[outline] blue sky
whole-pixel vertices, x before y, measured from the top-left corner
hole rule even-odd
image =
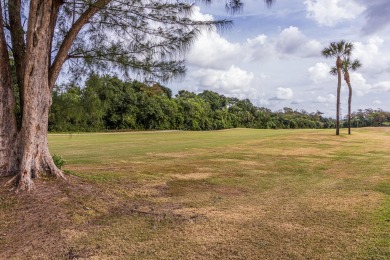
[[[175,92],[184,89],[198,93],[204,90],[211,90],[227,96],[250,99],[255,106],[262,106],[275,110],[285,107],[313,112],[319,110],[327,116],[335,117],[337,79],[328,73],[329,69],[336,62],[332,59],[326,59],[321,56],[321,50],[332,41],[344,40],[353,42],[355,46],[354,56],[360,59],[363,65],[357,72],[351,73],[353,92],[352,110],[369,108],[390,110],[390,29],[388,16],[390,12],[390,1],[386,0],[365,1],[359,0],[278,0],[270,9],[260,0],[246,0],[243,12],[232,16],[226,13],[224,7],[224,1],[216,1],[212,4],[197,7],[194,14],[196,19],[233,19],[234,25],[231,29],[221,32],[215,31],[202,33],[187,56],[188,73],[185,79],[167,84]],[[341,116],[346,115],[348,93],[346,85],[343,81],[341,101]]]

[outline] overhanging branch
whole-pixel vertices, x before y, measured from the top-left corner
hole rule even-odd
[[[62,66],[66,60],[68,56],[68,52],[77,36],[80,31],[83,27],[92,17],[94,15],[100,10],[106,6],[111,0],[98,0],[85,11],[77,20],[72,26],[68,33],[66,35],[54,60],[52,65],[50,66],[49,73],[49,85],[51,89],[53,88]]]

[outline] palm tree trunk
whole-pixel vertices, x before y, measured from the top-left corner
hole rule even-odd
[[[349,73],[347,70],[344,75],[344,78],[347,84],[349,89],[348,106],[348,133],[350,136],[351,132],[351,111],[352,93],[352,89],[350,81]]]
[[[338,57],[336,63],[338,78],[337,94],[336,111],[336,135],[339,135],[340,133],[340,103],[341,83],[342,65],[343,63],[340,57]]]

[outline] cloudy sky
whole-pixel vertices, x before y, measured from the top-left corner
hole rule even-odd
[[[335,60],[322,57],[320,51],[332,41],[347,40],[355,44],[354,57],[360,59],[364,67],[350,74],[353,91],[352,110],[369,108],[390,110],[390,18],[390,0],[367,1],[363,0],[277,0],[271,8],[267,8],[262,0],[245,0],[244,10],[240,13],[232,16],[226,13],[223,1],[215,1],[213,5],[199,6],[194,15],[198,19],[233,19],[234,25],[231,29],[221,32],[214,31],[205,33],[199,37],[187,57],[188,72],[185,80],[173,82],[167,85],[175,92],[184,89],[198,93],[204,90],[211,90],[230,97],[248,98],[257,106],[262,106],[275,110],[285,107],[312,112],[319,110],[327,116],[335,117],[335,106],[337,79],[328,73]],[[346,115],[348,93],[346,85],[343,81],[341,101],[341,116]]]

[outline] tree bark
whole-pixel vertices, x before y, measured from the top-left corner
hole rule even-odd
[[[342,65],[343,63],[340,57],[338,57],[336,63],[338,78],[337,94],[336,109],[336,135],[339,135],[340,131],[340,103],[341,87],[341,83]]]
[[[24,37],[24,30],[22,25],[21,16],[21,0],[15,0],[8,4],[9,8],[10,30],[11,37],[12,41],[12,48],[13,60],[15,65],[16,77],[16,83],[20,93],[19,98],[20,108],[22,114],[24,100],[23,99],[23,87],[24,65],[25,46]]]
[[[48,82],[47,77],[42,78],[42,74],[47,76],[47,70],[41,65],[47,57],[43,58],[37,57],[33,65],[33,70],[28,79],[25,86],[25,106],[22,123],[22,127],[18,136],[19,144],[18,150],[21,155],[18,183],[18,190],[30,190],[34,187],[32,179],[38,177],[40,173],[46,173],[58,177],[64,178],[63,174],[55,165],[49,152],[47,136],[48,120],[48,115],[51,102],[51,93]]]
[[[23,101],[24,99],[21,129],[17,137],[18,143],[17,148],[19,164],[18,173],[16,177],[17,183],[17,191],[24,190],[30,190],[34,188],[34,184],[32,179],[38,177],[40,173],[45,173],[64,178],[63,174],[55,165],[49,152],[47,136],[48,122],[48,115],[51,104],[51,91],[49,86],[48,77],[49,61],[51,38],[50,25],[52,1],[46,0],[44,1],[31,1],[30,6],[30,12],[27,37],[26,38],[26,57],[25,68],[23,78]]]
[[[1,24],[0,29],[0,104],[0,176],[7,176],[16,172],[15,166],[17,165],[16,156],[16,141],[17,127],[15,113],[14,114],[15,106],[15,100],[13,92],[12,75],[9,58],[3,26]],[[0,23],[3,24],[3,19],[2,15],[3,11],[0,3]]]

